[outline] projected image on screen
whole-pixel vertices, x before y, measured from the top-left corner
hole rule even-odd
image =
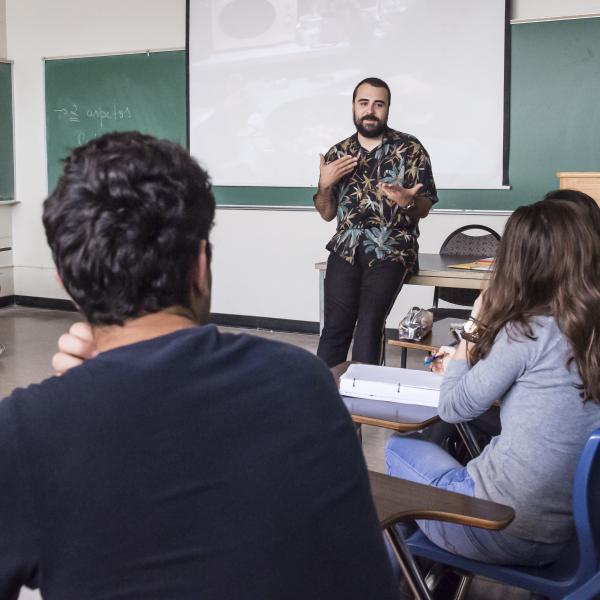
[[[190,0],[189,46],[190,92],[190,143],[192,153],[210,169],[215,185],[306,187],[317,185],[319,154],[354,132],[351,111],[351,95],[356,82],[370,75],[386,79],[392,90],[389,126],[415,135],[430,152],[439,188],[496,188],[502,184],[503,140],[505,0],[491,0],[333,0]]]

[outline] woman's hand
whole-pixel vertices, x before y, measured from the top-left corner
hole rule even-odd
[[[91,326],[87,323],[83,322],[77,322],[71,326],[68,333],[62,334],[58,341],[58,347],[59,351],[52,357],[52,365],[55,371],[58,375],[62,375],[71,368],[81,365],[84,360],[90,359],[97,355],[96,347]]]
[[[471,317],[476,320],[480,319],[481,308],[486,290],[482,290],[480,294],[475,301],[471,313]]]
[[[436,358],[431,364],[431,370],[436,373],[442,375],[445,373],[448,364],[454,355],[456,351],[456,347],[445,346],[441,346],[436,353]]]

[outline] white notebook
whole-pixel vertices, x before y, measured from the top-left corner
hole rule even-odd
[[[426,371],[372,365],[352,364],[341,377],[339,389],[341,395],[362,398],[426,406],[437,408],[439,401],[439,392],[442,379],[441,375]]]

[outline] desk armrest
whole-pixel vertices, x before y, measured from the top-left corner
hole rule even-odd
[[[373,498],[381,527],[384,529],[397,522],[411,521],[417,519],[430,519],[494,530],[503,529],[514,519],[514,510],[507,506],[441,489],[369,471],[369,476]]]

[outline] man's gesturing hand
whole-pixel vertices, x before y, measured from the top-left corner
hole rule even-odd
[[[394,203],[403,208],[409,208],[414,206],[417,197],[423,185],[420,183],[411,188],[405,188],[399,185],[380,182],[377,185],[380,190]]]
[[[70,369],[79,365],[85,360],[92,358],[96,355],[96,348],[91,328],[89,324],[82,322],[77,322],[71,326],[68,333],[62,334],[58,341],[58,347],[59,351],[52,357],[52,365],[57,374],[61,375]]]
[[[320,174],[318,187],[320,191],[325,191],[329,189],[343,177],[355,169],[358,161],[357,157],[346,155],[326,164],[324,156],[320,153]]]

